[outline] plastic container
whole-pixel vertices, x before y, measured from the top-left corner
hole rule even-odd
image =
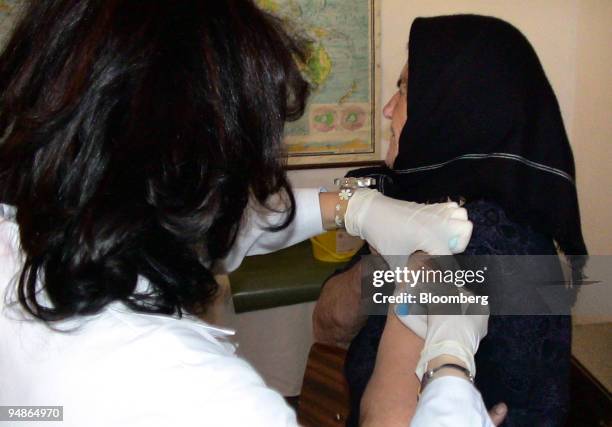
[[[363,244],[363,240],[349,235],[344,230],[329,231],[310,239],[312,245],[313,255],[315,259],[325,262],[334,262],[339,263],[346,262],[351,259],[354,254],[360,249]]]

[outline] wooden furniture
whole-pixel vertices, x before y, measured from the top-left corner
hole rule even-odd
[[[305,427],[337,427],[345,425],[349,412],[349,396],[348,385],[344,376],[344,363],[346,355],[346,350],[337,347],[316,343],[312,347],[309,355],[298,405],[298,422]]]

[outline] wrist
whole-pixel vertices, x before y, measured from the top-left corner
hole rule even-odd
[[[436,369],[443,365],[448,364],[455,364],[460,366],[464,368],[468,368],[463,360],[451,355],[440,355],[430,360],[427,364],[427,370]]]
[[[344,203],[344,207],[343,212],[345,212],[349,201],[341,201],[339,192],[323,192],[319,194],[319,199],[321,210],[321,215],[323,228],[326,230],[334,230],[338,228],[335,221],[336,213],[336,205],[340,203]]]
[[[458,365],[465,367],[469,370],[470,374],[475,375],[476,369],[474,358],[475,350],[455,333],[456,336],[451,339],[445,339],[439,334],[439,330],[435,331],[435,324],[432,328],[432,318],[431,314],[428,318],[428,333],[422,353],[416,369],[417,376],[421,379],[431,363],[431,367],[441,365],[440,361],[447,361],[449,356],[456,360],[454,361],[459,361]],[[451,316],[446,316],[450,318],[444,321],[448,322],[452,321]]]
[[[426,371],[422,376],[418,394],[420,396],[428,384],[436,379],[444,377],[455,377],[463,379],[473,384],[474,382],[474,377],[466,366],[461,361],[461,360],[449,355],[443,355],[431,360]]]
[[[346,229],[351,235],[357,235],[361,237],[360,234],[351,233],[346,223],[350,221],[349,214],[349,210],[351,205],[351,201],[356,192],[369,189],[372,186],[376,184],[376,180],[374,178],[366,177],[347,177],[343,178],[336,178],[333,183],[339,187],[338,200],[335,206],[334,222],[337,227]]]
[[[372,204],[375,198],[382,195],[377,190],[364,188],[356,190],[353,196],[350,200],[348,204],[345,216],[345,230],[351,235],[358,236],[367,241],[366,232],[368,227],[369,221],[373,221],[372,217],[377,213],[372,210]]]
[[[369,177],[346,177],[344,178],[336,178],[333,183],[339,187],[338,199],[335,208],[334,222],[338,228],[344,228],[350,235],[355,236],[362,237],[359,231],[360,214],[363,213],[363,203],[356,203],[358,207],[354,209],[355,203],[352,203],[353,197],[357,193],[361,193],[360,196],[365,192],[376,192],[369,187],[376,185],[376,179]]]

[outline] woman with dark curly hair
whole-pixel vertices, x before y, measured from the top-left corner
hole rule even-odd
[[[243,425],[295,425],[295,416],[278,394],[270,390],[248,364],[236,357],[224,331],[199,320],[218,290],[212,273],[235,269],[244,256],[272,251],[345,224],[385,252],[410,254],[416,250],[460,252],[467,245],[471,228],[463,210],[451,203],[424,208],[408,202],[397,203],[374,190],[319,194],[319,190],[291,190],[284,171],[283,124],[302,115],[310,87],[300,73],[299,62],[306,60],[302,42],[288,34],[278,20],[258,9],[251,0],[206,1],[34,0],[28,4],[0,59],[0,197],[2,218],[0,228],[0,405],[63,405],[65,426]],[[377,211],[386,212],[385,223],[375,220]],[[411,222],[403,220],[413,210]]]

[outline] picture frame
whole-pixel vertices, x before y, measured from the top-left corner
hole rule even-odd
[[[348,16],[334,28],[329,31],[340,39],[348,34],[360,40],[351,40],[344,53],[340,42],[330,42],[329,52],[322,52],[326,49],[325,40],[315,40],[314,55],[320,55],[319,62],[328,62],[328,69],[319,70],[329,79],[315,83],[313,93],[304,115],[297,126],[289,122],[286,127],[285,142],[288,157],[287,164],[288,170],[340,167],[352,167],[382,164],[381,145],[381,113],[379,72],[380,68],[380,0],[354,0],[350,3],[342,0],[325,0],[325,4],[331,14],[339,15],[343,8],[350,7],[357,16]],[[362,28],[354,31],[350,26],[359,26],[358,21],[367,19],[367,34]],[[367,51],[365,55],[359,47],[367,44]],[[310,65],[315,71],[320,64]],[[349,58],[349,53],[357,58]],[[323,26],[321,32],[327,31]],[[333,67],[338,67],[338,73]]]

